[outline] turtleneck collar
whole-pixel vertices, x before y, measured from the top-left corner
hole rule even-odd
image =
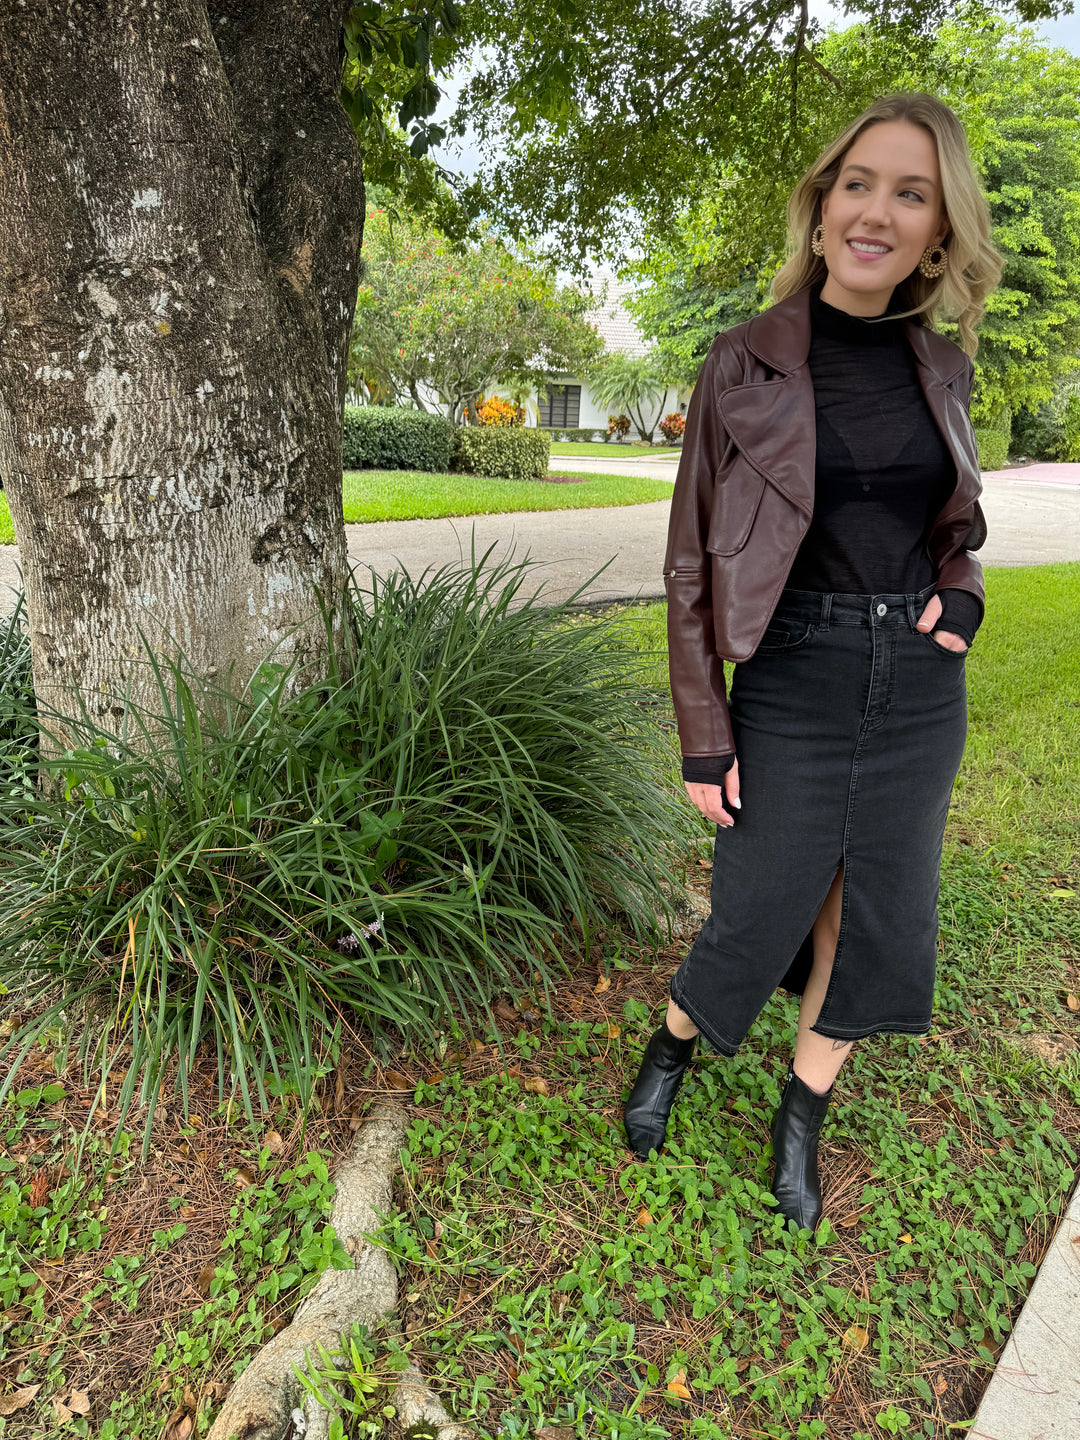
[[[856,316],[835,307],[821,299],[821,283],[812,287],[810,294],[810,316],[813,335],[826,337],[843,343],[860,346],[894,346],[906,343],[904,332],[905,320],[894,315],[892,302],[882,316],[872,317]]]

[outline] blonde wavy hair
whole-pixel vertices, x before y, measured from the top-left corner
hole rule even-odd
[[[953,111],[936,97],[920,91],[884,96],[869,107],[836,137],[798,182],[788,202],[788,258],[772,280],[771,295],[775,302],[827,278],[825,260],[813,253],[810,240],[821,219],[821,199],[834,187],[848,150],[869,127],[882,122],[903,121],[922,126],[934,138],[941,172],[944,211],[949,227],[943,243],[948,252],[948,266],[938,279],[928,279],[917,269],[897,286],[893,298],[903,313],[932,328],[939,319],[956,320],[963,350],[973,356],[978,344],[975,329],[989,295],[999,283],[1003,264],[991,241],[990,211],[973,167],[963,127]]]

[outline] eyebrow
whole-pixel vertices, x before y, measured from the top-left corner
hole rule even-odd
[[[908,175],[899,177],[899,183],[917,182],[933,187],[936,183],[928,177],[920,175]],[[878,174],[872,168],[852,162],[844,166],[844,170],[854,170],[872,176]]]

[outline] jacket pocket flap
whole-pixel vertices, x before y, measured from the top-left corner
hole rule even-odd
[[[746,544],[766,485],[765,478],[740,456],[722,478],[718,475],[716,479],[706,548],[711,553],[722,556],[735,554]]]

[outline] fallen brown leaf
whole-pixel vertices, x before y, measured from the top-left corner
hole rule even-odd
[[[678,1398],[688,1400],[692,1398],[691,1392],[686,1384],[686,1375],[685,1370],[680,1370],[674,1378],[667,1383],[666,1392]]]
[[[524,1082],[524,1088],[526,1092],[544,1096],[548,1096],[550,1092],[547,1082],[541,1077],[528,1077]]]
[[[254,1173],[247,1167],[238,1168],[234,1177],[234,1182],[237,1187],[242,1189],[248,1187],[254,1183],[255,1179]]]
[[[204,1298],[208,1297],[212,1283],[215,1277],[217,1265],[215,1260],[209,1260],[201,1267],[196,1280],[196,1287]]]
[[[644,1228],[652,1223],[653,1218],[647,1208],[643,1207],[639,1212],[636,1218],[636,1222],[638,1226]]]
[[[30,1189],[28,1200],[29,1207],[34,1210],[44,1204],[52,1188],[50,1170],[43,1165],[35,1174]]]
[[[537,1429],[534,1433],[537,1440],[574,1440],[574,1429],[569,1426],[547,1426]]]
[[[516,1350],[518,1354],[523,1356],[525,1351],[525,1345],[521,1336],[516,1334],[508,1334],[506,1338],[509,1344]]]
[[[263,1138],[263,1145],[268,1150],[271,1155],[277,1156],[283,1153],[285,1147],[285,1143],[280,1133],[275,1129],[270,1129]]]
[[[440,1083],[444,1078],[444,1073],[440,1071],[436,1071],[426,1076],[426,1083],[432,1085]]]
[[[1080,997],[1073,993],[1069,993],[1066,998],[1066,1003],[1069,1009],[1074,1012],[1080,1011]]]
[[[194,1428],[194,1420],[191,1414],[182,1408],[178,1408],[167,1419],[161,1435],[161,1440],[187,1440]]]
[[[621,1032],[621,1027],[617,1024],[613,1022],[609,1024],[607,1031],[607,1038],[612,1039],[618,1038]]]
[[[569,1009],[576,1012],[581,1010],[583,1005],[583,997],[576,995],[571,995],[566,998],[565,1003]],[[537,1434],[541,1433],[538,1430]]]
[[[514,1022],[520,1018],[517,1009],[504,998],[500,998],[496,1003],[494,1007],[494,1011],[497,1017],[509,1022]]]
[[[930,1385],[935,1395],[940,1396],[944,1394],[948,1389],[948,1384],[944,1376],[938,1375],[934,1379]]]
[[[910,1234],[902,1234],[899,1238],[900,1243],[907,1244],[913,1244],[912,1237]]]
[[[392,1088],[399,1090],[406,1090],[410,1091],[416,1088],[414,1082],[402,1073],[396,1070],[387,1070],[384,1077],[388,1085]]]
[[[66,1402],[69,1409],[77,1415],[86,1415],[90,1409],[90,1399],[86,1391],[73,1388]]]
[[[593,989],[595,994],[601,994],[607,991],[611,986],[611,979],[607,976],[601,975]]]
[[[34,1399],[42,1387],[40,1382],[33,1385],[23,1387],[0,1397],[0,1416],[7,1416],[27,1407]]]
[[[859,1351],[863,1350],[869,1342],[870,1336],[865,1328],[858,1326],[852,1326],[844,1333],[843,1343],[846,1347]]]

